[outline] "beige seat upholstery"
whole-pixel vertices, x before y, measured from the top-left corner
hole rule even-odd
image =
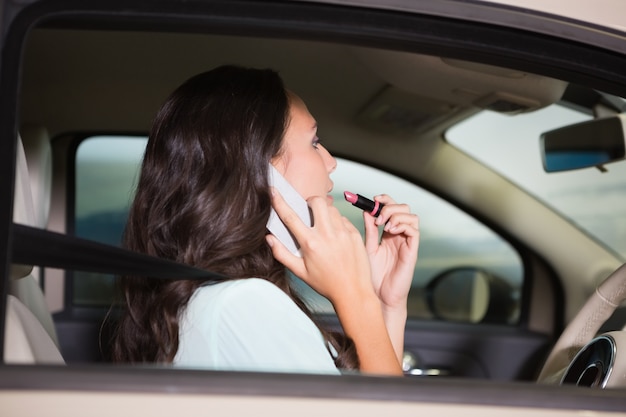
[[[5,363],[64,363],[58,347],[58,342],[54,324],[32,266],[22,265],[13,265],[11,271],[11,286],[7,301],[7,312],[6,316],[4,358]],[[50,203],[51,154],[50,146],[45,129],[32,127],[23,130],[24,140],[18,139],[14,209],[14,222],[31,226],[45,227]],[[28,164],[25,149],[28,149]]]
[[[14,295],[9,295],[7,299],[7,309],[5,331],[5,343],[4,362],[12,364],[63,364],[64,360],[57,346],[41,323],[33,313],[19,300]]]

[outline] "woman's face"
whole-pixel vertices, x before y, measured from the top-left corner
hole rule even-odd
[[[326,197],[331,205],[332,199],[329,194],[334,186],[328,175],[336,168],[336,161],[330,154],[319,142],[317,135],[317,124],[302,100],[293,93],[289,93],[290,109],[290,120],[284,136],[281,154],[273,159],[272,163],[276,168],[299,193],[305,199],[314,196]]]

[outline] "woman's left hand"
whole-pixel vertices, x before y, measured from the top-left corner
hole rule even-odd
[[[411,213],[409,207],[405,204],[396,204],[388,195],[381,195],[374,198],[379,202],[385,204],[379,216],[375,218],[364,211],[365,235],[365,244],[370,262],[374,289],[381,302],[382,308],[388,312],[395,310],[406,311],[406,305],[417,259],[419,243],[419,219],[417,215]],[[381,239],[379,239],[379,227],[384,225]]]

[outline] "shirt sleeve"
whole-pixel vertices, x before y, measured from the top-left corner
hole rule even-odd
[[[208,345],[205,354],[210,354],[210,362],[215,369],[258,371],[339,374],[322,335],[317,327],[283,291],[268,281],[253,278],[225,283],[229,285],[216,297],[206,300],[206,310],[200,314],[203,316],[188,319],[205,321],[200,327],[193,326],[205,334],[201,339]]]

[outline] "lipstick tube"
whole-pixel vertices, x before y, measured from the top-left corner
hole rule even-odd
[[[354,206],[362,210],[367,212],[374,217],[378,217],[381,211],[384,206],[384,204],[369,199],[361,195],[357,194],[348,191],[344,191],[344,196],[345,200],[349,202]]]

